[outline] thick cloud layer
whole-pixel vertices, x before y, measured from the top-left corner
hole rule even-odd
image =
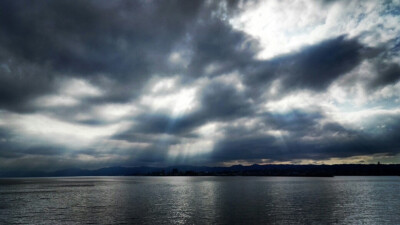
[[[127,166],[188,164],[205,165],[226,165],[238,163],[310,163],[385,162],[398,163],[400,151],[399,133],[400,125],[400,45],[399,2],[357,1],[299,1],[293,2],[269,1],[84,1],[75,2],[59,0],[38,2],[24,1],[0,1],[0,135],[0,169],[39,169],[52,170],[71,167],[94,168],[117,165]]]

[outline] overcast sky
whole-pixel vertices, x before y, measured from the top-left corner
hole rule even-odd
[[[400,163],[400,1],[301,1],[150,1],[85,1],[26,1],[2,0],[0,4],[0,169],[14,170],[27,169],[55,170],[65,168],[97,168],[111,166],[217,165],[279,163]]]

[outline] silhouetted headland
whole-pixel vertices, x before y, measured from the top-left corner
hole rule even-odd
[[[72,169],[61,170],[52,172],[32,171],[0,171],[0,177],[50,177],[73,176],[296,176],[319,177],[348,176],[396,176],[400,175],[400,164],[381,164],[348,164],[326,165],[260,165],[256,164],[248,166],[236,165],[228,167],[185,166],[175,166],[162,168],[156,167],[111,167],[94,170]]]

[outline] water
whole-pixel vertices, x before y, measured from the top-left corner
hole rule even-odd
[[[0,179],[0,224],[400,224],[400,177],[343,177],[325,178],[263,177],[75,177],[73,178],[30,178]]]

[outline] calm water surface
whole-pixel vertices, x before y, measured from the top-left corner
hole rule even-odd
[[[0,224],[400,224],[400,177],[344,177],[322,178],[266,177],[75,177],[73,178],[30,178],[0,179]]]

